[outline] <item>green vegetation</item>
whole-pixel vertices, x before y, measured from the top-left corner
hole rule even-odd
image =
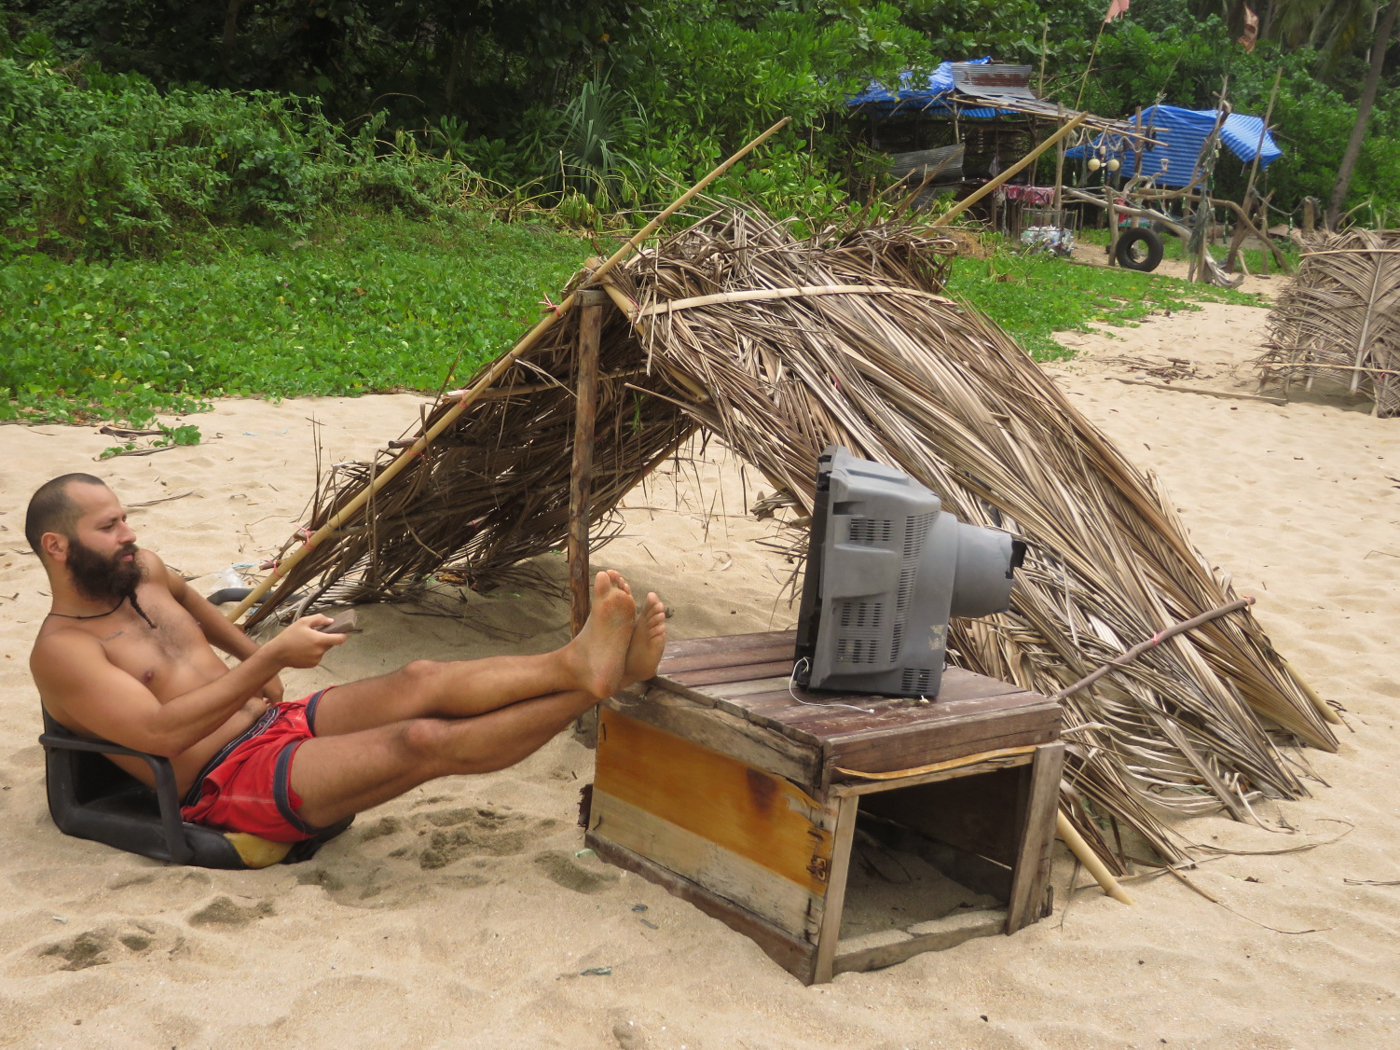
[[[793,124],[712,188],[814,232],[847,221],[887,179],[883,160],[865,145],[865,120],[847,117],[842,100],[870,82],[995,49],[1000,59],[1047,63],[1046,96],[1116,114],[1156,99],[1205,108],[1228,75],[1236,107],[1261,112],[1277,66],[1285,70],[1275,118],[1288,155],[1267,174],[1276,207],[1292,211],[1305,194],[1326,195],[1367,74],[1365,21],[1330,5],[1309,23],[1298,5],[1269,8],[1260,46],[1247,55],[1212,6],[1136,0],[1128,18],[1102,30],[1092,78],[1080,76],[1102,24],[1103,0],[911,0],[898,6],[838,0],[495,0],[491,4],[420,0],[402,3],[191,0],[174,8],[165,0],[0,0],[0,419],[152,422],[155,415],[189,413],[219,395],[285,396],[435,388],[503,350],[595,246],[575,235],[625,231],[782,115]],[[1050,333],[1098,322],[1131,324],[1146,312],[1234,294],[1190,288],[1168,279],[999,251],[991,260],[959,260],[951,290],[991,314],[1040,357],[1061,354]],[[1392,68],[1382,81],[1348,202],[1381,221],[1400,201],[1400,97]],[[157,443],[189,443],[189,424],[152,435]],[[1222,163],[1218,179],[1226,193],[1243,172]]]
[[[455,361],[460,375],[509,348],[525,326],[537,319],[540,299],[556,292],[591,251],[587,243],[533,224],[504,225],[481,215],[453,221],[386,217],[325,222],[303,237],[249,229],[203,239],[159,261],[134,259],[69,264],[38,254],[13,260],[0,269],[0,294],[8,306],[0,317],[0,418],[79,422],[107,418],[145,426],[154,414],[196,412],[206,398],[228,395],[251,396],[345,395],[399,389],[433,390],[442,384]]]

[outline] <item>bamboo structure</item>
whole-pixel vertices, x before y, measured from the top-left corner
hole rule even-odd
[[[961,520],[1010,530],[1031,544],[1006,615],[952,624],[948,648],[971,670],[1052,696],[1107,663],[1112,669],[1062,700],[1071,818],[1109,868],[1122,866],[1087,810],[1137,831],[1165,861],[1182,861],[1187,845],[1165,814],[1221,807],[1245,821],[1260,797],[1293,798],[1307,792],[1273,735],[1332,750],[1336,741],[1310,690],[1281,658],[1243,603],[1175,635],[1168,629],[1239,600],[1194,547],[1153,477],[1138,470],[1086,419],[1018,346],[989,320],[941,295],[954,247],[935,231],[900,225],[847,229],[804,240],[762,215],[726,206],[687,230],[617,265],[602,286],[613,306],[602,307],[592,458],[589,545],[595,550],[620,528],[611,512],[628,492],[697,431],[716,435],[765,476],[794,554],[804,549],[818,456],[829,443],[898,467],[935,491]],[[519,571],[520,562],[559,548],[569,536],[572,476],[568,449],[575,424],[580,312],[573,309],[526,353],[483,370],[471,408],[442,425],[459,400],[444,398],[414,432],[419,453],[367,503],[363,495],[385,471],[381,461],[339,465],[320,480],[306,531],[340,523],[279,581],[252,623],[288,605],[297,591],[319,600],[380,600],[412,595],[443,571],[481,585]],[[583,271],[566,291],[597,285],[597,271]],[[482,382],[511,396],[488,396]]]

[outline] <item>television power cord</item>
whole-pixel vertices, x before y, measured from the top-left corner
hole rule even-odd
[[[869,714],[876,714],[875,710],[837,701],[812,701],[804,700],[795,694],[795,677],[799,670],[810,670],[810,662],[807,657],[803,657],[794,663],[788,682],[788,690],[791,697],[797,702],[806,706],[833,707],[842,707]]]

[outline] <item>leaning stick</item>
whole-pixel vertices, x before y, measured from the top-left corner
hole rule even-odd
[[[1086,687],[1114,669],[1122,667],[1143,653],[1170,638],[1224,615],[1253,605],[1256,599],[1250,595],[1208,611],[1190,619],[1173,624],[1128,650],[1118,659],[1105,663],[1083,678],[1058,692],[1051,699],[1058,701]]]
[[[1093,876],[1107,895],[1129,906],[1134,903],[1100,859],[1063,813],[1057,810],[1057,833],[1077,858]]]
[[[1044,152],[1086,120],[1090,114],[1086,112],[1081,112],[1019,161],[984,185],[931,223],[934,227],[946,225],[968,208],[999,187],[1033,162]]]
[[[363,507],[381,487],[398,474],[480,397],[521,356],[536,345],[540,339],[575,303],[577,293],[573,293],[543,318],[505,355],[496,361],[481,379],[463,392],[455,404],[428,430],[381,471],[367,487],[358,493],[288,557],[280,561],[273,569],[228,615],[228,619],[235,622],[277,582],[322,541],[330,536],[344,521]],[[743,147],[660,213],[592,273],[588,283],[596,283],[617,264],[633,252],[656,228],[756,147],[787,125],[792,118],[785,117]]]

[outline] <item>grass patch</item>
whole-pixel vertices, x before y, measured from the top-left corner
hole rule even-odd
[[[593,250],[590,244],[541,224],[503,224],[480,212],[428,219],[389,215],[328,220],[301,234],[246,227],[185,237],[162,260],[130,259],[65,263],[40,254],[17,257],[0,267],[0,292],[8,306],[0,317],[0,419],[81,424],[102,419],[147,427],[155,416],[197,412],[216,396],[287,397],[437,389],[454,363],[460,380],[507,349],[540,315],[539,302],[558,291]],[[1261,297],[1163,277],[999,249],[988,259],[958,258],[948,291],[992,317],[1040,361],[1069,355],[1052,334],[1101,324],[1128,325],[1154,311],[1195,309],[1201,300],[1261,305]]]
[[[158,261],[133,259],[66,264],[38,254],[15,259],[0,269],[0,292],[8,306],[0,320],[0,419],[69,422],[112,419],[144,426],[156,413],[196,412],[208,397],[342,395],[437,387],[460,352],[456,375],[464,376],[505,350],[539,314],[538,301],[558,290],[591,252],[588,243],[536,224],[505,225],[473,214],[460,218],[422,221],[390,216],[340,220],[300,236],[250,228],[209,234]]]
[[[1162,275],[1081,264],[1039,253],[1026,254],[1000,249],[988,259],[959,258],[955,262],[947,293],[986,313],[1040,361],[1069,357],[1072,352],[1054,340],[1053,332],[1088,331],[1091,325],[1131,326],[1141,318],[1158,311],[1199,309],[1199,302],[1218,302],[1262,306],[1265,301],[1260,295],[1187,282]]]

